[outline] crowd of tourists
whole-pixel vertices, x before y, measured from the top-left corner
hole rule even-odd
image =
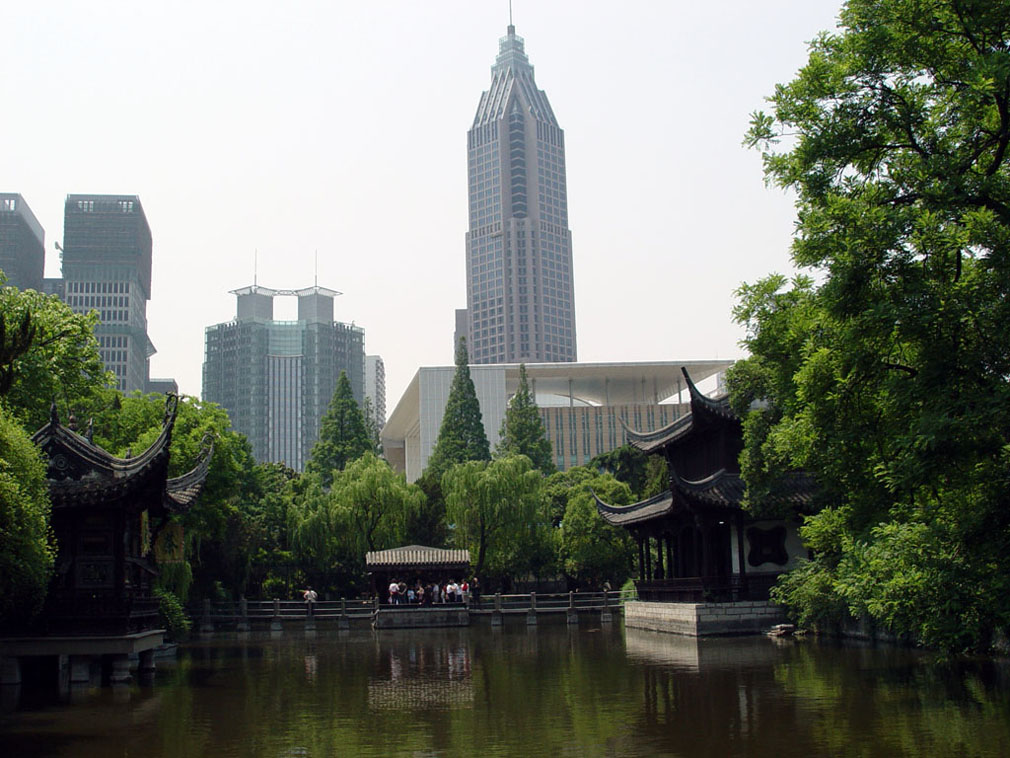
[[[461,582],[451,579],[440,583],[436,582],[425,583],[419,580],[412,585],[395,579],[390,582],[388,589],[388,603],[394,605],[410,605],[429,606],[435,604],[447,604],[458,603],[480,605],[480,590],[477,576],[469,581],[464,578]]]

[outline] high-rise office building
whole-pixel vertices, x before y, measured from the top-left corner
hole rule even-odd
[[[124,392],[148,391],[149,359],[156,352],[147,334],[146,305],[151,296],[152,236],[140,199],[134,195],[68,195],[66,200],[62,260],[64,299],[74,312],[85,313],[95,310],[101,319],[96,331],[100,354],[107,369],[115,374],[118,389]]]
[[[0,193],[0,268],[8,278],[6,284],[22,290],[28,289],[43,290],[44,255],[44,231],[29,207],[20,194],[10,193]]]
[[[544,92],[536,87],[533,68],[524,51],[524,42],[510,23],[500,43],[489,90],[483,93],[468,137],[469,225],[466,236],[467,320],[469,358],[472,363],[553,362],[577,360],[571,234],[568,225],[564,136]]]
[[[380,355],[366,355],[365,360],[365,396],[370,400],[377,427],[380,431],[385,423],[386,409],[385,374],[384,363]]]
[[[232,291],[237,297],[237,319],[206,328],[205,362],[203,368],[203,399],[220,405],[227,410],[234,428],[249,438],[256,460],[282,462],[301,472],[318,437],[321,418],[327,410],[341,371],[347,372],[356,402],[363,403],[365,374],[364,331],[359,327],[334,321],[334,297],[341,293],[317,286],[296,290],[278,290],[255,285]],[[297,321],[281,321],[273,319],[273,297],[294,295],[298,301]]]

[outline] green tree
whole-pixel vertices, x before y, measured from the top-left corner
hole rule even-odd
[[[97,314],[93,312],[87,315],[76,314],[56,296],[45,295],[32,290],[22,292],[13,287],[1,287],[0,292],[0,312],[6,325],[3,337],[3,349],[0,353],[0,380],[9,387],[4,396],[9,409],[26,430],[33,432],[48,422],[51,403],[55,400],[64,408],[79,409],[94,403],[102,388],[111,383],[112,375],[106,372],[99,355],[94,330],[98,322]],[[26,327],[31,335],[23,333]]]
[[[401,541],[407,514],[421,505],[425,496],[417,485],[407,484],[404,477],[393,472],[388,463],[367,452],[336,475],[329,491],[323,490],[318,475],[306,475],[307,486],[303,495],[296,499],[289,512],[292,543],[297,558],[302,561],[317,585],[351,590],[363,585],[365,552],[395,547]]]
[[[495,452],[496,457],[504,457],[510,455],[526,455],[530,460],[546,477],[555,472],[556,468],[553,459],[553,448],[546,436],[546,432],[527,379],[525,364],[519,364],[519,384],[516,392],[509,401],[502,424],[499,443]]]
[[[629,444],[625,444],[613,450],[594,457],[589,463],[590,468],[611,474],[618,480],[628,485],[635,498],[644,499],[661,492],[669,487],[668,474],[665,458],[657,455],[648,455]]]
[[[306,472],[318,474],[321,478],[324,487],[329,487],[335,474],[373,448],[361,410],[354,398],[350,382],[345,372],[341,371],[330,405],[321,422],[319,439],[314,446],[306,466]]]
[[[607,473],[586,479],[568,489],[565,515],[560,527],[560,555],[564,572],[580,585],[598,588],[608,579],[614,587],[620,587],[631,574],[635,549],[635,545],[627,530],[611,526],[599,515],[593,493],[609,504],[626,505],[632,503],[633,497],[630,487]]]
[[[515,575],[515,568],[509,561],[511,543],[537,520],[543,500],[543,477],[525,456],[512,456],[491,461],[472,461],[454,466],[443,475],[442,486],[447,508],[447,519],[454,528],[454,539],[459,546],[469,549],[478,577],[487,572],[498,575]]]
[[[377,456],[381,457],[383,453],[380,436],[381,430],[371,398],[366,396],[362,405],[362,413],[365,425],[366,434],[371,444],[370,450]]]
[[[461,338],[456,352],[455,361],[456,368],[439,433],[435,446],[426,467],[436,479],[441,480],[442,476],[452,465],[472,461],[490,461],[490,448],[484,428],[479,404],[468,366],[468,355],[465,338]]]
[[[46,595],[48,581],[53,567],[55,552],[48,521],[50,509],[46,468],[40,453],[6,408],[0,402],[0,629],[11,630],[24,625],[41,607]]]
[[[803,534],[832,546],[780,586],[779,596],[802,614],[841,608],[854,615],[866,615],[888,629],[949,650],[986,647],[994,629],[1010,626],[1010,482],[1006,474],[1010,457],[1010,195],[1010,18],[1004,4],[973,0],[850,0],[840,14],[840,32],[823,34],[812,43],[809,61],[793,82],[776,87],[769,114],[755,113],[747,142],[762,148],[768,180],[797,193],[798,221],[792,256],[797,265],[816,271],[815,279],[797,279],[790,290],[776,277],[743,289],[736,317],[747,326],[746,344],[754,356],[732,372],[731,385],[738,409],[759,398],[767,403],[747,417],[744,466],[753,507],[760,507],[762,488],[786,467],[803,467],[817,474],[830,507],[808,520]]]

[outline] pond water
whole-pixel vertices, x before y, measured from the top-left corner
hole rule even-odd
[[[239,641],[224,638],[184,645],[175,663],[161,663],[154,687],[96,688],[75,694],[72,703],[60,703],[53,693],[24,693],[0,715],[0,757],[48,756],[241,757],[285,758],[331,756],[748,756],[1010,756],[1010,663],[987,661],[938,664],[923,654],[903,649],[763,638],[693,640],[624,628],[622,624],[586,628],[544,623],[536,627],[382,631]]]

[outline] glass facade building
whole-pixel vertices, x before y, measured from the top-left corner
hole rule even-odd
[[[509,24],[506,37],[501,39],[489,90],[483,93],[467,139],[469,224],[466,236],[467,330],[470,361],[475,364],[577,360],[571,234],[568,225],[564,136],[544,92],[536,87],[533,68],[524,52],[524,41]]]
[[[115,374],[116,387],[124,392],[148,391],[149,360],[156,350],[148,337],[146,307],[151,296],[152,236],[140,199],[133,195],[68,195],[65,206],[62,264],[64,299],[74,312],[85,313],[96,310],[101,318],[96,333],[101,357],[107,369]]]
[[[33,213],[20,194],[10,193],[0,193],[0,269],[7,277],[7,285],[15,286],[20,290],[32,289],[43,292],[44,260],[44,231]]]
[[[238,314],[235,320],[207,327],[203,373],[203,398],[227,409],[234,428],[249,438],[256,461],[282,462],[300,472],[303,468],[318,437],[320,422],[329,405],[341,370],[347,373],[356,402],[363,403],[365,378],[364,331],[359,327],[333,321],[333,298],[340,293],[318,286],[297,290],[278,290],[255,286],[235,290]],[[298,320],[292,321],[273,320],[273,296],[288,295],[298,297]]]

